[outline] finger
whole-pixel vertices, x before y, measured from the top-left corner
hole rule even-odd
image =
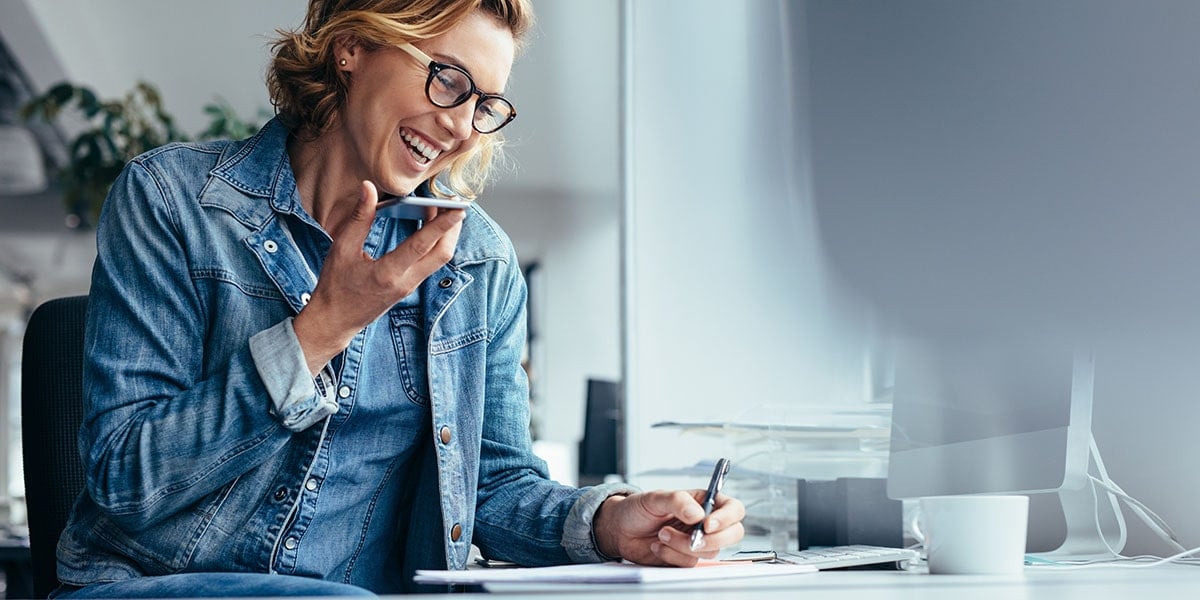
[[[742,521],[745,516],[745,507],[739,500],[719,493],[714,503],[714,509],[704,522],[704,529],[706,533],[715,532]]]
[[[339,253],[357,258],[363,254],[362,248],[374,219],[378,194],[374,184],[368,181],[361,181],[358,201],[349,217],[339,223],[330,232],[333,238],[332,255]]]
[[[693,552],[704,557],[704,553],[717,553],[720,549],[732,546],[740,542],[744,536],[744,526],[740,523],[736,523],[719,531],[707,533],[701,537],[700,543]]]
[[[687,551],[682,551],[669,544],[655,542],[651,544],[650,548],[652,553],[658,558],[660,562],[666,565],[684,567],[694,567],[698,562],[700,558]]]
[[[709,542],[709,536],[704,536],[701,540],[701,545],[695,549],[691,549],[691,528],[685,531],[665,525],[658,531],[658,542],[664,545],[672,547],[680,553],[705,558],[712,558],[716,556],[722,546],[714,542]]]
[[[644,494],[642,501],[643,509],[656,518],[661,519],[674,518],[685,524],[692,525],[704,518],[704,511],[692,493],[685,491],[655,491]]]
[[[425,226],[418,230],[393,250],[380,259],[388,268],[406,269],[413,266],[418,271],[427,269],[430,274],[448,261],[453,256],[453,247],[456,243],[465,211],[455,210],[437,216],[426,222]],[[444,243],[440,248],[439,244],[448,234],[452,234],[448,249]],[[429,257],[435,250],[440,251],[440,255]]]

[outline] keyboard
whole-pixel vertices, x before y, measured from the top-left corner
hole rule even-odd
[[[781,552],[776,553],[776,561],[794,564],[807,564],[822,570],[890,563],[902,563],[919,560],[920,555],[916,550],[865,545],[849,545],[845,546],[811,548],[803,551]]]

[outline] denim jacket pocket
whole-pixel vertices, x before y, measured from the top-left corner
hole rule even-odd
[[[149,575],[163,575],[181,572],[188,566],[196,547],[231,488],[232,483],[216,491],[186,511],[188,518],[173,518],[133,535],[101,515],[95,525],[95,533],[105,543],[126,556],[134,557]]]
[[[391,332],[396,351],[400,380],[407,396],[413,402],[422,406],[428,406],[429,400],[427,365],[427,351],[426,336],[422,326],[423,314],[422,307],[396,307],[390,310]]]

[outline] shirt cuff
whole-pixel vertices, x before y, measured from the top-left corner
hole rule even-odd
[[[249,341],[250,352],[258,372],[266,388],[271,401],[270,414],[279,420],[283,426],[293,431],[302,431],[337,411],[339,407],[335,392],[335,378],[330,366],[326,365],[316,377],[311,376],[303,352],[293,328],[293,318],[289,317],[278,324],[252,336]]]
[[[574,503],[564,523],[562,545],[573,562],[578,563],[591,563],[602,562],[612,559],[601,554],[598,549],[593,534],[593,523],[595,515],[601,504],[608,498],[615,495],[627,495],[640,492],[639,488],[624,483],[610,483],[587,488],[581,496]]]

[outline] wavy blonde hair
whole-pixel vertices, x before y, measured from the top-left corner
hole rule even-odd
[[[476,10],[492,16],[512,33],[519,51],[535,19],[529,0],[310,0],[304,24],[298,31],[277,30],[278,37],[272,44],[273,59],[266,76],[271,100],[280,119],[302,139],[315,139],[333,127],[338,114],[345,103],[350,83],[349,75],[337,69],[334,57],[335,43],[348,37],[368,50],[431,38],[447,32]],[[500,158],[504,141],[501,133],[482,135],[473,149],[455,159],[428,182],[435,194],[444,195],[443,186],[455,195],[474,199],[481,193],[494,162]]]

